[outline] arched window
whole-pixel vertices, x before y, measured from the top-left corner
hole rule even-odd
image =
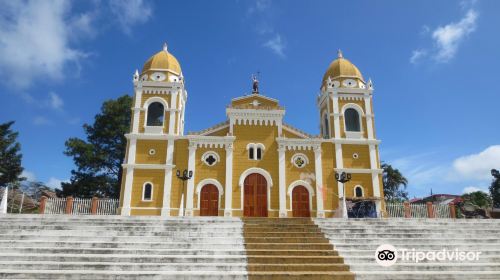
[[[346,131],[352,131],[357,132],[361,131],[360,124],[360,120],[358,111],[352,108],[349,108],[345,110],[344,115],[345,119]]]
[[[150,183],[145,183],[143,187],[143,195],[142,200],[145,201],[152,201],[153,195],[153,185]]]
[[[161,103],[157,102],[153,102],[148,106],[147,113],[147,126],[163,126],[164,114],[164,107]]]
[[[262,158],[262,150],[259,146],[256,150],[256,159],[259,160]]]
[[[324,131],[323,129],[324,134],[324,138],[329,138],[329,125],[328,116],[326,113],[324,116],[324,122],[323,120],[324,126]]]
[[[355,197],[363,197],[363,190],[361,186],[356,186],[355,189]]]
[[[261,160],[263,155],[264,149],[265,151],[265,146],[261,143],[249,143],[246,148],[247,148],[248,152],[248,158],[252,160]]]
[[[249,149],[249,159],[254,159],[254,149],[255,148],[251,147]]]

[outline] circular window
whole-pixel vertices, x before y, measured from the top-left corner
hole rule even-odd
[[[353,153],[352,157],[355,159],[358,159],[359,158],[359,154],[357,153]]]
[[[156,154],[156,150],[154,149],[150,149],[148,153],[150,154],[148,155],[155,155]]]
[[[202,155],[202,162],[208,166],[213,166],[219,162],[220,161],[220,157],[219,156],[216,152],[212,151],[208,151]]]
[[[292,157],[291,161],[294,166],[298,168],[302,168],[306,166],[309,162],[307,156],[306,156],[303,154],[296,154]]]

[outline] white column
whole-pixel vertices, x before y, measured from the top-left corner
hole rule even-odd
[[[133,174],[134,169],[132,167],[128,167],[127,169],[126,167],[125,187],[124,192],[123,202],[121,210],[121,215],[126,216],[130,216],[131,212],[131,194],[132,190]]]
[[[321,148],[322,147],[318,146],[314,148],[315,164],[316,187],[317,209],[317,217],[320,218],[324,218],[325,216],[323,204],[323,191],[322,170]]]
[[[233,194],[232,187],[233,175],[232,177],[233,169],[233,145],[231,142],[230,144],[226,144],[226,158],[225,165],[226,163],[225,182],[225,207],[224,216],[229,217],[233,216],[232,215],[232,202]]]
[[[342,145],[338,143],[335,143],[335,150],[336,164],[336,168],[343,168],[343,160]],[[339,199],[337,211],[341,210],[344,211],[343,207],[341,206],[345,203],[343,201],[344,193],[344,189],[345,187],[343,183],[337,182],[338,186],[338,197]],[[342,217],[342,213],[337,212],[335,217]]]
[[[161,211],[161,216],[170,216],[170,209],[172,182],[172,171],[173,159],[174,143],[174,139],[169,139],[167,144],[166,159],[166,164],[168,167],[165,172],[164,180],[163,193],[163,203]]]
[[[134,171],[133,167],[127,167],[126,169],[125,184],[123,202],[121,211],[121,215],[129,216],[131,211],[131,198],[133,179],[133,171]],[[136,147],[137,141],[135,138],[131,138],[129,144],[126,163],[131,165],[135,163]]]
[[[135,100],[133,109],[133,113],[132,132],[134,133],[138,133],[139,131],[139,123],[141,108],[142,90],[136,90],[135,95]]]
[[[286,148],[282,145],[280,145],[278,149],[279,159],[279,217],[282,218],[287,217],[286,198],[286,188],[285,159],[285,154]]]
[[[369,145],[370,163],[372,171],[372,178],[373,196],[376,197],[381,198],[380,187],[379,174],[375,172],[374,173],[375,169],[378,169],[377,158],[376,146],[373,144]],[[376,203],[376,210],[378,215],[380,215],[382,209],[381,208],[381,200],[377,200]]]
[[[333,96],[332,94],[333,105],[334,123],[334,136],[336,139],[340,138],[340,116],[339,109],[338,96],[334,94]]]
[[[364,97],[365,107],[365,111],[366,125],[367,129],[368,139],[374,139],[373,124],[373,113],[371,107],[371,100],[369,95],[368,95]]]
[[[177,97],[178,93],[177,91],[173,91],[171,94],[171,102],[169,110],[170,108],[169,126],[169,130],[168,134],[173,135],[175,132],[174,127],[175,129],[175,123],[176,121],[175,114],[177,107]]]
[[[187,180],[186,206],[186,216],[193,216],[193,210],[194,188],[194,181],[196,176],[195,167],[196,143],[189,143],[188,166],[188,170],[193,172],[193,175],[191,179]]]

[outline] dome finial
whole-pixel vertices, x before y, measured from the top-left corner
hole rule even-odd
[[[168,47],[166,42],[164,42],[163,47],[163,51],[168,52]]]
[[[343,54],[341,50],[339,48],[337,54],[338,54],[338,58],[343,58]]]

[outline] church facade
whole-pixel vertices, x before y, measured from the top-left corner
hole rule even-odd
[[[277,217],[333,217],[341,215],[342,198],[348,201],[369,201],[379,216],[383,205],[382,171],[379,157],[378,146],[380,142],[375,135],[372,95],[373,87],[371,80],[365,81],[357,67],[344,57],[340,51],[324,75],[317,100],[318,116],[322,134],[314,137],[282,121],[286,111],[276,99],[262,95],[258,90],[258,82],[255,78],[253,93],[232,99],[226,110],[227,120],[197,133],[184,135],[184,119],[188,96],[179,62],[165,47],[147,60],[141,72],[136,71],[133,80],[135,93],[130,133],[126,134],[127,150],[124,162],[119,211],[123,215]],[[351,174],[351,180],[345,183],[338,183],[334,174],[343,172]]]

